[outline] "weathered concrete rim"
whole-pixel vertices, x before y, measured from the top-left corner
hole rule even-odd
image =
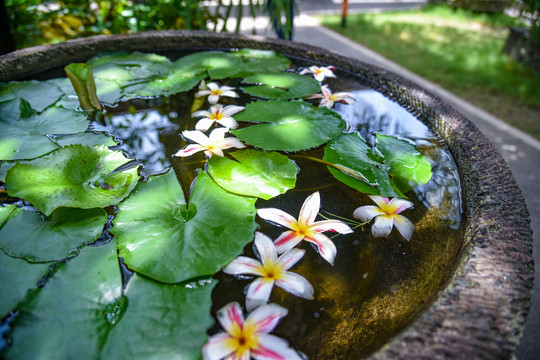
[[[111,50],[152,51],[156,52],[177,49],[238,48],[249,47],[275,50],[285,55],[312,60],[316,63],[331,64],[362,78],[374,88],[403,105],[440,134],[447,144],[460,168],[465,206],[466,227],[464,244],[454,273],[445,288],[440,291],[433,304],[412,324],[370,357],[376,359],[441,359],[491,359],[510,358],[519,340],[530,304],[530,294],[533,286],[534,266],[532,255],[532,233],[525,201],[506,163],[479,130],[469,121],[442,101],[425,90],[393,73],[326,50],[297,43],[252,36],[244,36],[198,32],[167,31],[115,36],[101,36],[22,50],[0,57],[0,81],[20,79],[45,70],[84,60],[102,51]]]

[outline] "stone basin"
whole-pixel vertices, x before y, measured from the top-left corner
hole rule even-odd
[[[506,163],[480,131],[469,121],[443,101],[420,87],[393,73],[323,49],[302,44],[259,37],[184,31],[163,31],[114,36],[100,36],[20,50],[0,57],[0,81],[22,80],[47,70],[57,70],[72,62],[82,62],[103,51],[118,50],[150,52],[189,51],[214,49],[223,50],[242,48],[272,49],[288,57],[305,59],[318,64],[330,64],[356,75],[372,88],[403,106],[442,138],[451,152],[459,168],[464,208],[464,236],[454,269],[448,280],[421,313],[406,327],[368,358],[377,359],[490,359],[511,358],[519,340],[529,308],[534,276],[534,262],[532,256],[532,235],[528,211],[523,197]]]

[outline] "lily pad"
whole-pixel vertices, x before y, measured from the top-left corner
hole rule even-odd
[[[118,172],[113,171],[130,161],[119,151],[112,151],[103,146],[90,147],[79,145],[70,145],[43,157],[24,164],[18,163],[7,172],[6,181],[9,196],[24,198],[29,201],[46,215],[50,215],[58,207],[72,207],[85,209],[113,205],[121,201],[133,190],[139,178],[136,168]]]
[[[204,172],[199,172],[188,205],[173,171],[163,175],[150,176],[148,181],[139,185],[130,197],[119,205],[119,211],[113,223],[114,227],[110,230],[116,237],[120,255],[131,269],[144,275],[165,283],[176,283],[200,276],[212,275],[229,262],[242,251],[243,247],[253,239],[253,233],[256,227],[255,219],[256,211],[254,206],[255,198],[241,196],[229,193],[220,187]]]
[[[163,74],[169,70],[171,63],[167,57],[156,54],[135,52],[130,53],[126,52],[115,52],[111,53],[103,53],[96,56],[86,62],[92,68],[95,78],[117,82],[120,86],[126,86],[134,82],[139,82],[144,79]]]
[[[243,64],[241,73],[235,75],[235,77],[245,77],[256,73],[279,72],[288,69],[291,65],[291,61],[287,58],[279,54],[272,50],[266,50],[245,48],[230,54],[240,57]]]
[[[432,177],[431,165],[427,157],[420,152],[416,147],[405,140],[390,136],[377,134],[377,148],[384,157],[384,163],[390,166],[390,173],[394,178],[395,181],[399,181],[404,186],[414,186],[420,184],[426,184]]]
[[[86,358],[97,359],[111,329],[106,315],[108,306],[122,295],[122,279],[114,242],[102,246],[84,248],[79,256],[66,263],[58,263],[52,275],[48,279],[44,287],[34,292],[30,298],[19,306],[19,315],[15,321],[11,336],[13,342],[4,355],[11,359],[60,359],[79,358],[83,353]]]
[[[91,147],[98,145],[107,146],[114,146],[118,145],[112,137],[108,136],[103,133],[86,132],[82,133],[68,135],[63,135],[55,138],[55,142],[62,147],[70,145],[78,144]]]
[[[55,84],[47,82],[42,82],[35,80],[31,80],[29,81],[0,83],[0,102],[21,98],[28,102],[33,110],[37,112],[41,112],[56,102],[63,94],[61,90]]]
[[[295,186],[298,169],[293,161],[287,157],[276,152],[266,152],[258,150],[248,149],[229,153],[238,161],[231,160],[225,157],[215,156],[210,159],[208,163],[208,172],[219,185],[228,191],[238,194],[259,197],[267,200],[284,193]]]
[[[299,151],[319,146],[338,136],[345,127],[345,123],[338,114],[326,108],[319,108],[302,101],[258,101],[247,105],[245,110],[234,116],[237,121],[249,121],[262,123],[231,131],[235,135],[241,140],[251,145],[267,150]]]
[[[11,162],[3,161],[5,162],[0,162],[0,181],[5,183],[5,178],[8,170],[16,164],[16,162]]]
[[[58,146],[45,135],[51,134],[71,134],[85,131],[89,123],[84,113],[62,108],[55,107],[51,107],[40,114],[35,113],[30,107],[28,103],[24,100],[19,98],[0,103],[0,160],[7,160],[30,159],[46,154],[58,148]]]
[[[50,216],[44,219],[39,212],[29,210],[17,209],[12,213],[8,220],[0,230],[0,248],[10,256],[21,258],[31,262],[49,262],[63,259],[78,253],[79,248],[96,240],[101,234],[107,219],[107,213],[102,209],[77,209],[59,208]]]
[[[173,63],[173,67],[182,68],[191,68],[198,67],[207,71],[208,75],[211,79],[221,79],[231,77],[238,73],[242,68],[242,62],[240,58],[230,53],[215,51],[204,51],[202,52],[198,52],[182,57]]]
[[[2,227],[9,217],[17,208],[17,206],[15,205],[10,205],[6,206],[0,206],[0,228]]]
[[[22,259],[14,258],[7,255],[2,251],[0,251],[0,292],[2,295],[2,299],[0,302],[0,318],[4,318],[8,313],[16,308],[19,302],[23,300],[29,290],[37,289],[39,281],[48,273],[50,264],[42,263],[30,263]]]
[[[207,338],[206,331],[213,323],[210,313],[212,303],[211,298],[211,293],[216,283],[216,280],[204,280],[194,283],[169,285],[156,282],[138,275],[134,274],[130,280],[125,291],[128,302],[127,308],[120,321],[113,327],[101,352],[101,359],[136,359],[140,358],[163,359],[199,359],[201,346],[205,343]]]
[[[329,143],[325,148],[324,161],[334,164],[344,166],[358,172],[365,177],[365,181],[360,180],[356,177],[345,174],[344,172],[333,167],[328,167],[329,170],[336,179],[353,188],[363,193],[379,195],[390,197],[401,195],[392,186],[389,173],[390,167],[384,163],[374,155],[373,150],[357,133],[349,133],[341,135],[337,138]],[[372,186],[367,183],[376,184]]]
[[[320,84],[315,79],[290,72],[283,72],[281,73],[261,73],[246,77],[243,81],[245,84],[257,84],[253,86],[247,86],[241,87],[244,91],[251,95],[263,98],[272,99],[280,99],[282,100],[302,98],[316,93],[320,91]]]

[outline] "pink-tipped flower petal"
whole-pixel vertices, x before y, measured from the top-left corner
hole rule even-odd
[[[265,274],[262,270],[262,264],[258,260],[254,259],[244,256],[239,256],[226,266],[222,271],[226,273],[232,275],[239,275],[243,274],[252,275],[262,276]]]
[[[313,297],[314,291],[313,287],[309,282],[309,281],[302,276],[295,273],[288,272],[285,276],[281,279],[276,280],[275,284],[279,287],[288,292],[298,297],[311,300]]]
[[[415,228],[414,224],[408,219],[405,217],[401,215],[394,215],[394,224],[401,235],[408,241],[411,239]]]
[[[381,215],[381,216],[376,217],[372,226],[372,235],[375,237],[386,237],[386,236],[390,235],[391,231],[393,227],[393,218],[385,215]]]
[[[332,265],[334,264],[334,261],[337,254],[337,250],[334,243],[326,236],[320,233],[314,233],[310,238],[306,238],[306,240],[316,245],[318,249],[319,253],[326,261]]]
[[[262,305],[266,304],[269,300],[274,284],[274,280],[269,280],[263,277],[255,279],[249,286],[246,296],[246,308],[249,312]]]
[[[299,355],[294,349],[290,348],[288,343],[282,339],[270,334],[259,334],[260,348],[253,350],[253,355],[256,360],[300,360],[302,359]]]

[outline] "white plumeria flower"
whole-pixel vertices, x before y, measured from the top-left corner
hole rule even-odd
[[[390,234],[394,225],[395,225],[400,234],[407,240],[410,240],[415,229],[413,223],[404,216],[399,214],[405,210],[413,206],[412,202],[396,197],[391,200],[385,197],[373,195],[368,196],[375,202],[377,206],[369,205],[360,207],[355,210],[352,216],[365,222],[376,218],[372,226],[372,233],[374,237],[385,237]]]
[[[320,104],[319,102],[319,107],[323,107],[332,108],[335,102],[339,102],[347,104],[352,104],[356,102],[356,100],[352,94],[344,92],[332,93],[326,84],[321,87],[321,94],[315,94],[307,97],[307,99],[321,99]]]
[[[225,138],[225,134],[228,132],[229,128],[217,128],[211,132],[209,136],[207,136],[202,132],[197,130],[193,131],[183,131],[182,135],[186,138],[195,142],[197,144],[191,144],[177,152],[174,156],[183,157],[190,156],[198,152],[203,151],[207,157],[212,157],[213,154],[224,156],[223,150],[234,147],[237,148],[244,148],[245,146],[241,141],[233,137]]]
[[[274,208],[269,208],[259,209],[257,212],[260,217],[266,220],[291,229],[282,233],[274,242],[278,253],[283,253],[298,245],[303,239],[316,245],[321,256],[332,265],[336,256],[337,250],[334,244],[323,232],[330,231],[346,234],[354,232],[350,227],[341,221],[337,220],[327,220],[315,222],[320,206],[320,196],[319,192],[315,192],[307,198],[303,204],[299,214],[298,220],[281,210]]]
[[[216,104],[211,106],[210,110],[203,110],[197,111],[192,114],[193,117],[203,117],[196,123],[195,128],[196,130],[207,131],[214,123],[218,123],[230,129],[235,129],[239,126],[235,119],[231,117],[233,115],[245,109],[243,108],[245,107],[232,105],[224,106],[220,104]]]
[[[304,250],[296,249],[292,249],[284,253],[278,258],[276,249],[271,239],[267,236],[259,232],[256,232],[254,242],[262,261],[243,256],[238,257],[226,266],[223,270],[226,274],[237,275],[245,274],[261,276],[253,281],[248,288],[246,299],[246,309],[250,311],[255,308],[268,302],[274,285],[275,285],[296,296],[306,299],[313,299],[314,290],[311,284],[303,277],[295,273],[287,271],[301,259],[306,254]]]
[[[218,360],[222,359],[233,360],[248,360],[252,358],[258,360],[302,360],[296,351],[292,349],[286,341],[274,335],[269,334],[283,317],[287,315],[288,310],[276,304],[267,304],[259,307],[244,319],[241,307],[238,303],[234,302],[226,305],[217,312],[217,319],[225,331],[212,335],[202,349],[202,360]]]
[[[322,82],[325,78],[326,77],[336,77],[334,73],[332,72],[336,69],[335,68],[334,66],[323,67],[319,67],[314,65],[308,68],[302,70],[300,73],[302,75],[310,73],[314,75],[314,77],[317,81]]]
[[[217,104],[220,96],[231,97],[238,97],[238,95],[235,91],[234,92],[235,88],[227,86],[221,86],[215,82],[210,83],[206,84],[206,88],[198,91],[195,95],[195,97],[199,97],[208,96],[208,102],[211,104]],[[199,86],[199,90],[200,88],[203,86]]]

